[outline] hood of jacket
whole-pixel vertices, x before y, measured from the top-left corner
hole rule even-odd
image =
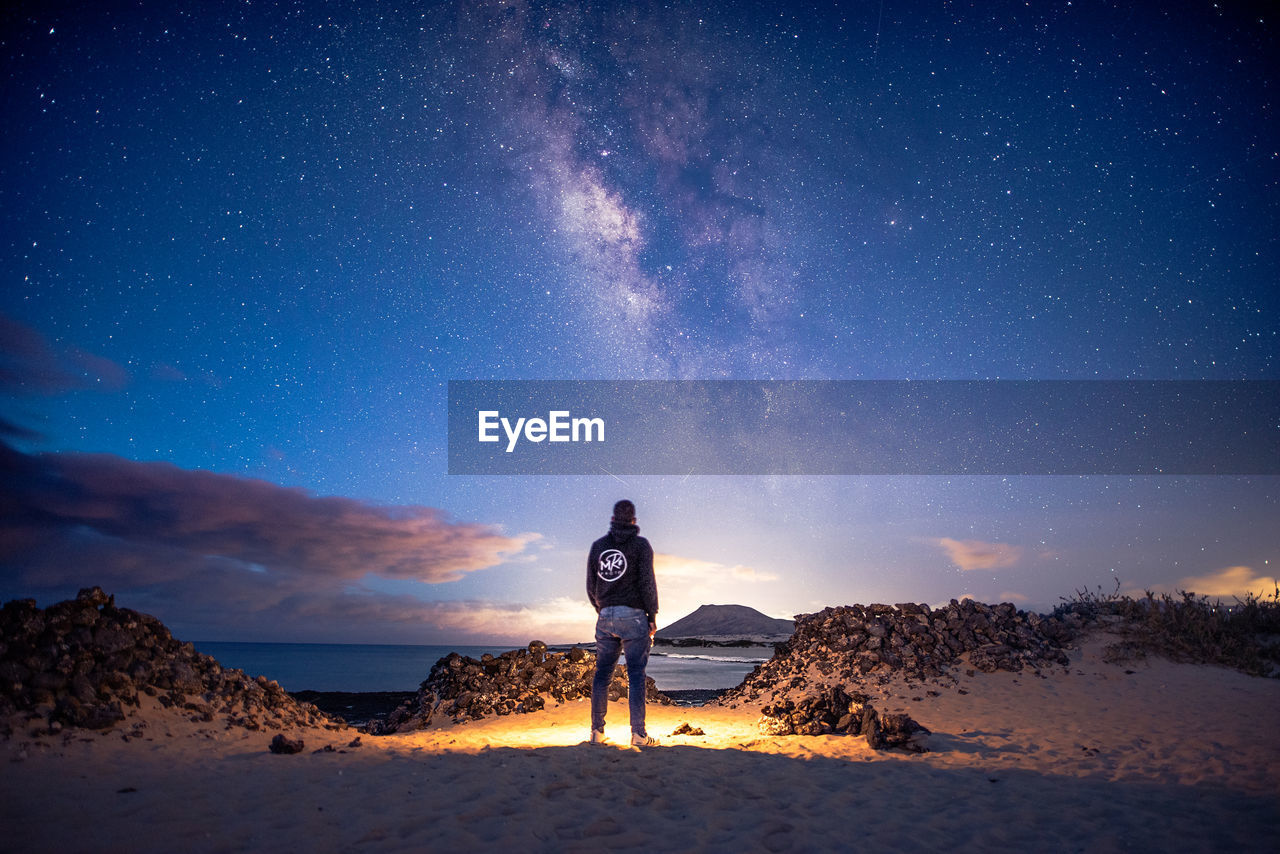
[[[612,522],[610,527],[609,534],[616,542],[624,543],[636,536],[639,531],[639,526],[629,523]]]

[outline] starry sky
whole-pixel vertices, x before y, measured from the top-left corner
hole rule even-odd
[[[583,591],[585,555],[617,498],[631,498],[656,552],[663,625],[706,603],[742,603],[782,618],[836,604],[975,598],[1046,610],[1077,589],[1188,590],[1225,597],[1275,589],[1280,479],[1260,476],[471,476],[446,474],[448,380],[713,379],[1278,380],[1280,151],[1274,15],[1264,3],[896,0],[841,3],[162,2],[10,3],[0,14],[0,440],[0,597],[54,602],[94,583],[163,620],[183,639],[430,643],[589,639],[593,616]]]

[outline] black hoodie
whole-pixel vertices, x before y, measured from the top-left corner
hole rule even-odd
[[[616,522],[611,523],[610,533],[592,543],[587,564],[587,592],[589,600],[598,613],[604,607],[622,605],[644,610],[650,622],[655,621],[658,608],[658,599],[653,567],[653,551],[647,539],[638,535],[638,525]]]

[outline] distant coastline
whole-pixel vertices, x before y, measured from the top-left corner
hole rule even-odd
[[[698,638],[694,637],[682,638],[672,638],[654,637],[654,647],[695,648],[761,648],[774,649],[781,643],[785,643],[785,640],[769,640],[758,638]]]
[[[486,653],[498,654],[512,647],[508,645],[426,645],[274,643],[197,641],[192,643],[198,651],[214,656],[222,666],[244,670],[250,676],[262,675],[278,683],[288,692],[309,691],[350,693],[415,692],[437,661],[452,652],[477,658]]]
[[[519,645],[373,645],[222,642],[201,641],[193,644],[198,651],[211,655],[225,667],[241,669],[251,676],[264,675],[291,693],[310,692],[340,695],[413,693],[438,661],[453,652],[477,659],[486,653],[498,655]],[[656,644],[647,670],[662,691],[678,698],[677,692],[721,690],[736,686],[755,665],[773,655],[772,645],[725,643],[714,641],[704,643]],[[591,650],[595,643],[550,645],[552,651],[566,651],[576,646]],[[699,650],[718,651],[717,655],[679,655],[680,650],[691,652]]]

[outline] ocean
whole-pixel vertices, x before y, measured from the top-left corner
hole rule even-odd
[[[286,691],[359,692],[415,691],[437,661],[452,652],[476,658],[487,652],[496,655],[513,647],[503,646],[366,645],[226,642],[193,642],[196,649],[217,659],[224,667],[241,669],[251,676],[263,675],[278,682]],[[655,647],[646,670],[661,691],[708,690],[735,687],[759,663],[768,659],[773,651],[767,648],[687,648]]]

